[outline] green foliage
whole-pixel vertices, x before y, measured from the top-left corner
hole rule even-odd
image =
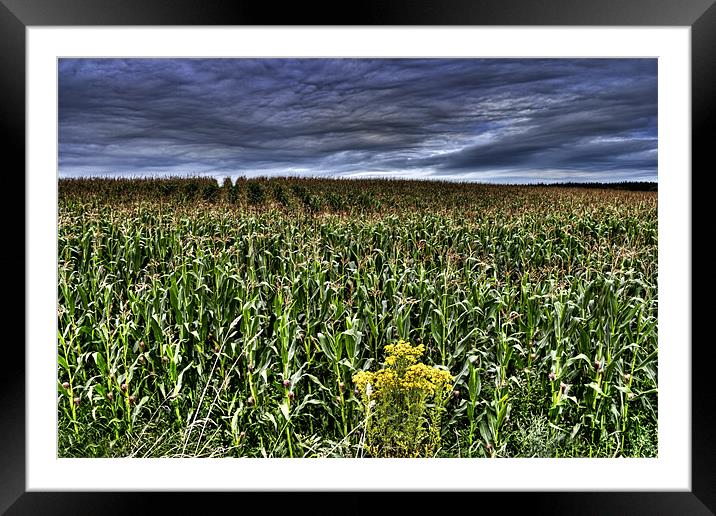
[[[356,457],[364,453],[364,401],[348,387],[358,372],[375,370],[384,344],[401,340],[425,345],[425,366],[443,365],[456,378],[440,424],[441,441],[434,454],[447,457],[560,456],[654,456],[658,450],[657,247],[657,195],[653,192],[418,182],[297,179],[239,179],[226,195],[204,198],[217,182],[210,178],[138,180],[60,180],[58,215],[58,423],[60,456],[141,456]],[[273,202],[249,203],[249,185],[255,183]],[[290,204],[285,207],[277,197],[279,186]]]
[[[291,205],[291,202],[289,196],[285,187],[279,183],[274,185],[273,193],[276,200],[281,205],[287,207]]]
[[[259,182],[250,181],[247,185],[247,191],[248,199],[249,203],[254,204],[262,204],[265,200],[265,194],[263,186]]]
[[[205,185],[202,189],[202,200],[210,202],[216,202],[218,199],[220,191],[219,186],[215,183],[210,183]]]

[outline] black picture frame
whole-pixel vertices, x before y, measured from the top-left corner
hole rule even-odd
[[[716,5],[713,0],[448,0],[437,2],[422,0],[374,0],[353,4],[289,3],[280,7],[270,2],[183,0],[0,0],[0,118],[5,174],[18,180],[14,191],[25,191],[25,28],[33,26],[204,25],[458,25],[691,26],[692,120],[692,164],[691,175],[693,224],[703,219],[694,212],[693,178],[705,176],[713,162],[711,148],[716,140]],[[9,515],[30,514],[123,514],[158,510],[168,514],[207,514],[227,506],[237,511],[259,502],[268,510],[277,510],[268,493],[25,492],[25,351],[13,338],[14,343],[5,342],[4,371],[0,391],[0,511]],[[716,450],[710,430],[714,427],[714,405],[710,381],[714,364],[711,340],[697,339],[695,333],[677,346],[691,343],[692,365],[692,489],[688,492],[550,492],[470,493],[457,507],[479,511],[488,509],[492,503],[515,510],[515,504],[532,513],[569,514],[712,514],[716,513]],[[334,507],[336,511],[370,512],[373,493],[341,493]],[[328,511],[328,504],[314,493],[302,492],[284,496],[290,503],[284,510]],[[458,494],[411,493],[402,503],[421,508],[428,502],[451,505]],[[2,254],[7,267],[16,270],[25,259],[24,245]],[[706,318],[709,304],[700,304],[692,296],[692,322]],[[8,230],[11,241],[25,242],[25,226],[16,223]],[[692,276],[703,262],[692,250]],[[24,267],[24,278],[33,272]]]

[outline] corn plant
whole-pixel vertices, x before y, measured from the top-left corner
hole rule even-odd
[[[455,380],[440,403],[440,445],[432,447],[435,455],[449,457],[500,457],[547,452],[550,456],[654,456],[657,446],[658,396],[657,193],[593,187],[504,186],[416,181],[241,178],[221,185],[208,178],[136,180],[71,179],[59,181],[58,231],[57,398],[59,450],[62,456],[139,456],[356,457],[365,452],[368,431],[364,393],[353,390],[353,376],[377,369],[386,345],[402,340],[423,346],[425,367],[443,367]]]

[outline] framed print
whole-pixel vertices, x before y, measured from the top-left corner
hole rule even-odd
[[[710,514],[715,508],[708,350],[692,335],[697,303],[692,301],[692,171],[705,167],[712,131],[715,9],[709,1],[608,3],[554,1],[548,10],[518,2],[433,8],[427,4],[366,6],[352,18],[332,13],[295,12],[156,2],[144,6],[3,1],[3,110],[9,151],[18,157],[26,191],[25,349],[2,397],[9,423],[3,429],[2,507],[10,514],[120,510],[125,499],[207,509],[218,490],[222,501],[286,490],[308,508],[322,492],[337,491],[363,507],[377,491],[418,491],[463,492],[496,502],[505,491],[543,512],[600,514],[610,512]]]

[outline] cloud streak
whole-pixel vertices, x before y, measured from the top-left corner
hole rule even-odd
[[[655,59],[61,59],[59,66],[59,169],[61,177],[88,175],[208,174],[220,176],[296,174],[349,177],[411,177],[506,182],[593,180],[657,180],[657,64]]]

